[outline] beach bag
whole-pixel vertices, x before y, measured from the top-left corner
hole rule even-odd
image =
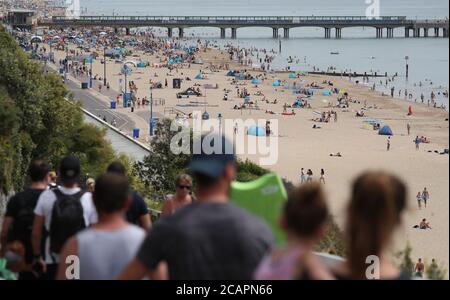
[[[53,206],[52,215],[49,233],[50,239],[50,249],[52,253],[59,254],[65,242],[72,236],[86,227],[82,205],[80,200],[86,191],[81,191],[73,195],[68,195],[64,194],[58,189],[54,191],[57,198]]]

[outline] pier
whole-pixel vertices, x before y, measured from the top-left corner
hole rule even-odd
[[[364,16],[240,16],[123,16],[84,16],[77,18],[55,16],[50,19],[42,19],[38,21],[38,26],[45,26],[51,28],[104,27],[114,28],[117,32],[124,28],[128,34],[131,28],[144,27],[157,27],[166,28],[168,37],[174,36],[174,28],[178,33],[178,37],[184,37],[184,29],[195,27],[214,27],[220,29],[220,38],[227,38],[227,31],[231,31],[231,38],[236,39],[238,29],[246,27],[267,27],[273,29],[273,38],[280,38],[280,29],[283,29],[283,38],[290,38],[290,29],[304,27],[318,27],[324,29],[324,37],[340,39],[343,35],[343,29],[353,27],[368,28],[375,28],[375,38],[394,38],[395,29],[404,28],[404,37],[440,37],[449,38],[449,19],[433,19],[425,20],[409,19],[404,16],[390,16],[375,18],[368,18]]]

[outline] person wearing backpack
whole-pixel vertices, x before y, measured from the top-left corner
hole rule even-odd
[[[48,280],[54,280],[59,262],[59,254],[64,244],[69,238],[85,228],[97,222],[97,214],[92,199],[92,194],[82,190],[79,186],[79,180],[81,169],[79,159],[73,156],[67,156],[61,160],[59,168],[59,175],[61,184],[56,190],[47,190],[40,195],[38,202],[34,211],[35,215],[32,232],[33,264],[33,271],[41,275],[41,279]],[[44,233],[42,229],[44,225],[46,237],[44,258],[40,250],[40,244],[41,238]]]
[[[50,167],[44,160],[35,160],[30,164],[28,173],[31,183],[29,187],[23,191],[14,195],[8,202],[4,219],[2,225],[0,243],[0,257],[6,258],[7,262],[7,266],[10,270],[19,273],[18,280],[34,280],[38,278],[31,272],[31,266],[33,258],[33,254],[31,244],[31,232],[34,216],[34,212],[38,199],[42,192],[46,190],[50,177]]]

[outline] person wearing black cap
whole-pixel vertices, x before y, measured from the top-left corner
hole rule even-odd
[[[59,253],[65,241],[72,235],[90,225],[97,222],[97,215],[95,207],[93,203],[91,193],[82,191],[79,186],[79,180],[81,169],[79,159],[73,156],[67,156],[61,160],[59,168],[59,174],[61,185],[57,189],[51,190],[47,190],[40,195],[38,202],[34,211],[35,215],[32,232],[33,262],[33,268],[34,272],[39,274],[42,279],[54,280],[59,261]],[[48,234],[45,244],[45,257],[43,258],[41,251],[41,239],[43,232],[43,226]]]
[[[146,276],[161,279],[161,270],[168,271],[167,278],[177,280],[249,280],[262,258],[271,248],[274,242],[272,233],[262,221],[239,208],[229,202],[230,185],[236,175],[236,159],[234,152],[233,145],[225,138],[215,134],[210,134],[201,138],[203,143],[209,145],[211,149],[202,148],[199,154],[194,154],[190,165],[190,169],[197,183],[197,191],[198,201],[180,209],[172,215],[158,221],[148,235],[136,257],[125,270],[119,279],[141,279]],[[215,142],[222,143],[215,148],[222,153],[213,152]]]

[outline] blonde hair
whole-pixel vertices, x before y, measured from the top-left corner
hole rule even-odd
[[[178,186],[181,182],[185,182],[189,184],[191,186],[193,181],[191,176],[187,174],[181,174],[176,177],[175,182],[176,186]]]

